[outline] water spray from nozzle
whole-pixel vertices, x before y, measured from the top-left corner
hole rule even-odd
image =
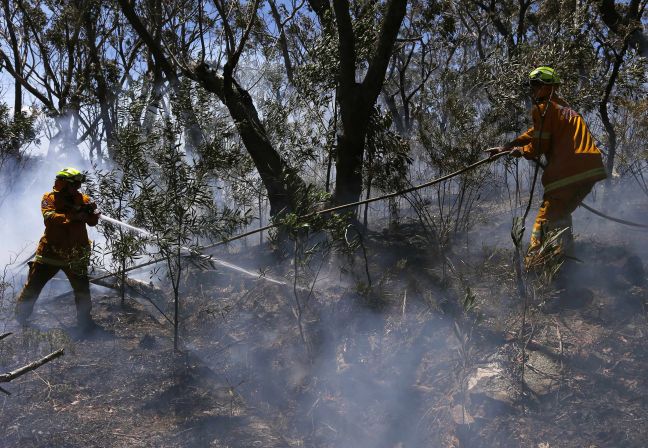
[[[112,218],[103,214],[99,214],[99,219],[103,220],[110,223],[141,234],[148,237],[153,237],[154,235],[144,229],[139,228]]]
[[[99,214],[98,218],[131,231],[139,233],[148,238],[153,238],[156,236],[149,232],[144,229],[136,227],[126,223],[110,217],[103,214]],[[211,258],[198,252],[194,249],[189,248],[184,246],[180,246],[181,249],[186,251],[193,255],[203,258],[207,260],[211,260]]]
[[[192,255],[203,259],[208,262],[213,266],[214,264],[219,265],[228,269],[233,270],[248,276],[256,278],[261,278],[268,282],[283,285],[287,285],[286,282],[265,276],[259,276],[258,273],[253,272],[237,265],[202,254],[193,249],[181,245],[181,249],[187,251]],[[153,238],[156,236],[144,229],[133,226],[103,214],[99,214],[99,219],[103,220],[110,223],[140,234],[149,238]]]

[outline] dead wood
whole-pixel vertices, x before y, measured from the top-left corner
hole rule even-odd
[[[133,291],[144,296],[161,300],[165,300],[166,297],[164,293],[161,289],[154,286],[153,284],[127,277],[125,279],[126,285]],[[115,277],[108,277],[91,280],[91,283],[112,289],[118,290],[120,289],[119,280]]]
[[[60,349],[40,359],[22,367],[10,372],[0,375],[0,383],[9,382],[29,372],[34,370],[47,363],[63,355],[64,353],[64,349]]]

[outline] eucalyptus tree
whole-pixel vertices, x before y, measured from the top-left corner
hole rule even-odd
[[[22,62],[18,65],[14,64],[4,50],[0,50],[0,56],[5,62],[4,66],[17,82],[40,102],[48,114],[57,117],[55,121],[55,134],[50,137],[50,152],[55,151],[60,147],[73,148],[77,147],[78,142],[76,138],[82,118],[79,113],[83,96],[83,86],[78,83],[77,74],[83,71],[84,55],[80,41],[81,25],[78,12],[74,4],[48,4],[39,1],[15,0],[10,7],[6,1],[4,5],[15,12],[6,18],[9,28],[15,31],[19,29],[21,33],[20,40],[31,43],[23,48]]]
[[[79,146],[90,138],[90,156],[102,160],[106,141],[110,150],[114,125],[114,113],[111,109],[115,94],[119,91],[132,67],[133,58],[126,60],[121,64],[116,60],[118,40],[114,10],[109,3],[98,0],[63,2],[56,2],[41,0],[3,0],[3,15],[6,32],[0,42],[0,61],[15,83],[14,110],[18,113],[30,96],[37,109],[42,109],[54,131],[49,135],[49,155],[59,152],[79,151]]]
[[[22,38],[17,19],[18,12],[10,0],[2,0],[2,14],[0,18],[2,25],[0,33],[4,42],[6,42],[6,50],[0,46],[0,57],[4,65],[7,65],[19,78],[24,76],[23,67],[27,42]],[[19,124],[23,117],[23,86],[16,76],[14,80],[14,88],[13,95],[14,99],[13,112],[13,122]],[[18,139],[13,139],[10,145],[3,148],[3,153],[17,158],[20,154],[20,145]]]
[[[113,58],[107,57],[107,50],[112,52],[116,43],[114,39],[117,23],[113,20],[114,12],[104,6],[100,0],[86,1],[80,11],[85,40],[88,62],[87,75],[90,79],[88,81],[88,90],[92,92],[92,96],[99,110],[98,116],[102,125],[103,135],[95,130],[93,139],[95,152],[101,155],[104,138],[109,158],[114,158],[114,132],[116,119],[114,109],[114,102],[123,82],[123,77],[120,83],[120,71],[126,72],[130,70],[128,64],[120,69]]]
[[[120,0],[120,5],[126,17],[160,64],[167,78],[172,80],[180,72],[217,96],[228,109],[243,143],[251,157],[267,191],[272,215],[294,209],[291,191],[303,188],[303,181],[278,152],[271,140],[249,92],[237,78],[239,64],[257,25],[260,0],[247,3],[214,1],[209,8],[201,1],[193,4],[193,12],[187,16],[185,32],[200,36],[183,48],[172,47],[169,42],[158,42],[139,18],[135,2]],[[342,203],[357,200],[362,192],[362,168],[367,128],[382,86],[394,43],[406,10],[406,0],[393,0],[382,4],[334,2],[332,6],[326,2],[311,1],[310,5],[318,16],[323,29],[335,45],[336,61],[320,61],[327,64],[334,63],[337,71],[337,101],[340,106],[342,129],[338,136],[336,155],[336,178],[333,202]],[[280,26],[279,40],[283,43],[287,72],[292,76],[293,67],[289,57],[286,35]],[[367,71],[362,83],[355,83],[356,71]],[[274,16],[277,21],[278,10],[275,3]],[[309,54],[309,58],[319,58],[319,54]],[[210,29],[202,23],[215,24]],[[376,34],[370,31],[378,25]]]
[[[332,63],[336,74],[336,97],[339,108],[342,126],[338,133],[335,160],[336,175],[335,190],[332,199],[333,203],[340,204],[358,201],[362,192],[362,169],[365,153],[367,132],[371,116],[383,86],[386,73],[396,40],[407,9],[407,0],[390,0],[383,2],[374,2],[339,0],[309,0],[309,4],[317,15],[323,31],[336,46]]]
[[[177,83],[181,74],[196,82],[204,89],[216,95],[229,112],[240,137],[257,170],[267,192],[272,216],[293,210],[292,191],[303,187],[303,182],[272,145],[250,93],[236,78],[240,60],[249,43],[250,34],[256,23],[260,1],[251,2],[246,6],[237,2],[227,3],[215,0],[212,8],[206,8],[203,1],[191,3],[192,8],[187,9],[182,31],[197,38],[180,39],[181,45],[156,40],[141,20],[134,2],[127,0],[119,0],[122,10],[137,35],[143,40],[170,83]]]
[[[434,43],[439,41],[437,34],[444,26],[448,19],[436,20],[441,11],[440,5],[433,3],[425,4],[425,2],[414,1],[408,11],[406,20],[390,61],[382,93],[382,99],[390,112],[397,132],[401,135],[406,137],[410,136],[415,124],[414,112],[417,107],[416,102],[418,95],[441,65],[437,57],[446,53]],[[450,42],[443,41],[445,46]],[[456,48],[456,44],[448,48]]]
[[[618,150],[618,128],[621,123],[615,123],[610,110],[610,103],[614,102],[614,91],[624,87],[616,84],[631,84],[633,88],[626,91],[624,97],[645,98],[646,90],[645,85],[648,78],[646,74],[647,65],[645,61],[648,57],[648,38],[644,30],[647,15],[646,10],[648,1],[632,0],[628,3],[622,3],[611,0],[603,0],[597,4],[602,22],[606,24],[607,30],[596,27],[597,35],[595,36],[605,57],[604,71],[607,79],[599,103],[599,113],[607,135],[607,166],[608,172],[613,173]],[[635,82],[628,83],[628,77],[634,78]],[[624,66],[629,68],[624,74]],[[637,57],[645,59],[637,61]],[[616,109],[619,105],[612,105]],[[643,65],[643,69],[637,65]]]

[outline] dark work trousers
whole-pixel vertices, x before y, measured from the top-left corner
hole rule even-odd
[[[19,321],[24,322],[31,315],[35,303],[41,291],[46,284],[59,270],[63,270],[73,288],[77,312],[77,321],[80,323],[85,323],[90,320],[91,300],[89,286],[89,279],[86,272],[79,272],[79,269],[73,269],[70,267],[62,267],[39,263],[31,262],[27,281],[18,297],[15,310],[16,316]]]

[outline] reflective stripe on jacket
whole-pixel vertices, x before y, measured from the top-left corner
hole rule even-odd
[[[77,212],[75,208],[92,202],[89,197],[78,192],[73,195],[58,190],[56,183],[54,190],[45,194],[41,202],[41,209],[45,227],[45,231],[39,242],[35,261],[50,265],[65,266],[71,263],[88,262],[91,244],[86,229],[86,222],[73,219]],[[87,225],[94,226],[98,223],[98,216],[92,214],[87,221]]]
[[[545,155],[547,162],[542,178],[545,193],[580,184],[593,183],[607,178],[600,151],[596,146],[583,118],[558,97],[555,96],[550,100],[532,108],[533,127],[528,130],[510,143],[514,146],[521,146],[524,158],[533,159]]]

